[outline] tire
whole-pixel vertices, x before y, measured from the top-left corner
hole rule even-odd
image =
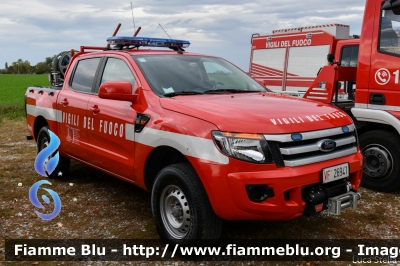
[[[152,211],[155,224],[158,232],[162,240],[170,244],[178,244],[181,246],[210,245],[215,243],[218,239],[220,235],[222,227],[222,220],[215,215],[202,184],[199,179],[194,169],[189,164],[181,163],[168,166],[161,170],[157,176],[152,190],[151,201]]]
[[[389,131],[376,130],[365,133],[360,136],[360,145],[364,158],[364,171],[361,185],[364,187],[375,190],[385,192],[393,191],[400,188],[400,139],[398,135]]]
[[[53,70],[56,71],[60,72],[60,77],[63,81],[65,76],[65,75],[70,59],[71,61],[72,55],[70,51],[65,51],[60,53],[53,58],[52,67],[53,65]],[[79,51],[75,51],[76,54]]]
[[[59,154],[59,161],[54,171],[47,177],[52,178],[57,178],[66,177],[68,174],[69,169],[70,165],[70,159]],[[38,134],[37,141],[37,152],[39,155],[39,152],[48,146],[50,139],[49,128],[50,127],[46,126],[41,128]],[[55,152],[50,156],[52,157],[57,153]],[[61,173],[61,175],[58,174]]]

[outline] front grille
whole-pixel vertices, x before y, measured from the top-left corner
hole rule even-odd
[[[300,133],[304,138],[300,141],[292,141],[291,134],[277,135],[264,135],[264,136],[269,144],[271,152],[278,167],[286,166],[293,167],[310,164],[333,159],[353,154],[357,152],[357,139],[354,124],[348,126],[349,132],[343,132],[342,127],[317,131],[304,132]],[[325,139],[335,140],[336,144],[336,148],[329,152],[321,151],[318,145],[319,142]]]

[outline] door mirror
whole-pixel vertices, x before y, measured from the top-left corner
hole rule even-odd
[[[327,57],[327,61],[331,64],[335,63],[334,62],[334,54],[328,54]]]
[[[116,100],[127,101],[135,102],[138,96],[137,94],[132,94],[132,85],[130,82],[126,81],[108,81],[110,82],[106,82],[102,83],[99,89],[99,93],[98,94],[99,98]]]

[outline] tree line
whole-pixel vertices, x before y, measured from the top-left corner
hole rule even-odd
[[[51,70],[52,66],[53,57],[46,57],[45,61],[37,63],[36,65],[32,66],[28,60],[17,59],[19,60],[13,62],[9,65],[7,61],[5,65],[4,69],[0,69],[0,74],[43,74],[48,72]]]

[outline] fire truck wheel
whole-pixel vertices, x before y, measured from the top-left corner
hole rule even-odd
[[[157,230],[160,236],[166,243],[173,244],[178,244],[182,246],[205,245],[209,245],[215,242],[219,237],[222,227],[222,223],[221,219],[217,217],[212,208],[205,191],[194,169],[189,164],[181,163],[168,166],[161,170],[157,176],[152,190],[151,201],[153,216]]]
[[[59,154],[59,161],[55,169],[50,175],[48,174],[49,179],[50,178],[59,178],[66,177],[68,173],[70,165],[70,159]],[[37,153],[38,153],[44,149],[49,146],[50,140],[49,130],[48,126],[44,126],[46,127],[42,127],[38,134],[37,141]],[[57,150],[54,152],[44,161],[44,165],[46,165],[50,158],[54,157],[58,151]]]
[[[361,185],[367,188],[385,192],[393,191],[400,187],[400,139],[396,134],[389,131],[376,130],[360,135],[360,147],[364,156],[363,177]]]

